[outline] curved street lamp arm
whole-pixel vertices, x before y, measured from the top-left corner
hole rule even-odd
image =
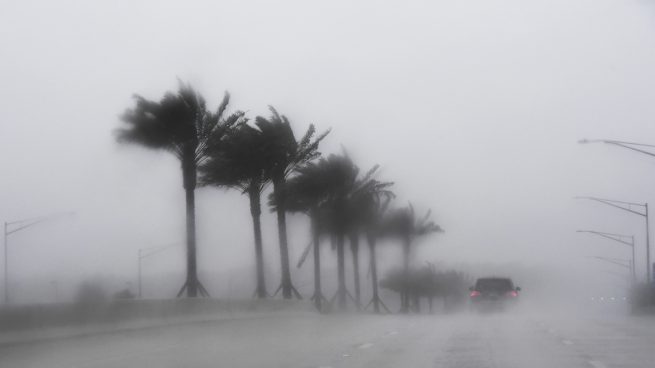
[[[628,262],[627,260],[628,264],[622,262],[626,260],[622,260],[614,259],[604,257],[596,256],[594,256],[590,257],[596,259],[600,260],[616,265],[629,269],[631,269],[631,267],[629,264],[629,260]]]
[[[635,143],[629,142],[616,141],[608,140],[603,140],[604,143],[618,146],[631,150],[651,156],[655,156],[655,153],[636,148],[631,146],[632,145],[651,147],[655,147],[655,146],[646,144]]]
[[[594,197],[583,196],[579,196],[574,199],[586,199],[596,201],[628,212],[639,215],[646,218],[646,214],[632,209],[631,210],[630,206],[637,206],[646,208],[647,204],[640,203],[619,201]]]
[[[145,248],[139,249],[139,258],[142,259],[160,253],[174,247],[181,245],[177,243],[176,244],[166,245],[168,246],[157,247]]]
[[[62,213],[58,213],[50,215],[27,219],[14,221],[5,223],[5,234],[6,236],[22,230],[38,224],[54,218],[73,214],[73,212],[64,212]],[[9,230],[9,226],[14,225],[20,225],[13,229]]]
[[[590,230],[577,230],[577,232],[582,233],[588,233],[597,235],[629,246],[634,247],[634,240],[633,236],[629,235],[618,234],[602,232]],[[633,241],[629,242],[624,240],[621,238],[629,238]]]

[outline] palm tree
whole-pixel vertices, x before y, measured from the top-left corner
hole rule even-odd
[[[385,234],[400,238],[403,243],[403,271],[407,280],[409,273],[409,264],[411,247],[415,239],[436,232],[443,232],[442,228],[431,220],[430,221],[431,211],[429,209],[423,217],[417,218],[413,207],[410,203],[407,207],[395,209],[389,215],[385,222],[384,228]],[[406,292],[401,294],[401,311],[406,313],[409,309],[409,294]]]
[[[329,196],[325,206],[325,212],[327,227],[329,229],[334,246],[337,251],[337,291],[332,300],[336,299],[339,308],[343,310],[346,306],[346,298],[349,297],[357,304],[357,302],[347,290],[345,278],[345,239],[351,232],[353,228],[353,220],[356,218],[352,212],[353,207],[351,202],[352,196],[357,186],[357,181],[359,169],[348,156],[344,155],[330,155],[327,159],[321,160],[321,165],[326,172],[325,176],[328,180],[329,192]]]
[[[208,153],[209,157],[200,168],[201,176],[201,185],[209,185],[236,189],[249,196],[250,210],[253,223],[256,265],[256,289],[255,293],[258,298],[268,297],[265,284],[263,250],[261,227],[261,193],[270,181],[270,177],[267,168],[267,158],[266,153],[263,149],[264,143],[264,138],[261,132],[249,126],[244,120],[221,145],[211,146]]]
[[[297,175],[289,179],[286,184],[287,194],[285,206],[287,211],[304,213],[309,217],[311,224],[312,241],[314,265],[314,292],[312,299],[317,310],[323,311],[323,302],[327,300],[322,293],[321,280],[320,239],[323,234],[327,233],[325,217],[326,205],[330,197],[329,176],[330,172],[325,170],[325,160],[323,159],[317,162],[311,162],[302,166],[297,169]],[[276,206],[275,197],[271,196],[271,206]]]
[[[377,263],[376,256],[376,242],[381,233],[382,219],[388,205],[395,196],[393,192],[389,189],[393,184],[392,182],[382,182],[374,178],[379,166],[375,165],[363,178],[359,180],[358,188],[353,195],[352,204],[352,211],[357,218],[357,225],[360,231],[363,231],[369,247],[369,264],[372,282],[372,299],[365,308],[372,304],[375,313],[379,313],[381,305],[385,310],[389,311],[382,301],[379,296],[378,289]],[[356,267],[355,273],[357,286],[358,272]],[[356,257],[352,257],[356,265]]]
[[[359,266],[359,242],[360,234],[359,230],[356,226],[356,224],[352,224],[354,225],[348,235],[353,265],[353,274],[354,296],[354,300],[356,305],[358,309],[361,309],[361,288]]]
[[[347,216],[349,224],[349,239],[352,253],[354,285],[355,289],[355,301],[358,307],[361,308],[361,300],[359,262],[359,240],[361,232],[367,233],[368,231],[372,230],[372,223],[379,214],[382,206],[385,207],[394,195],[388,188],[394,183],[388,182],[380,182],[374,178],[380,166],[376,165],[362,177],[357,176],[356,180],[352,186],[348,204],[349,210],[342,216]],[[375,260],[375,249],[371,249],[371,240],[374,247],[374,240],[366,233],[371,252],[371,260]],[[376,264],[372,264],[372,273],[376,273]],[[353,172],[357,173],[359,170],[355,167]],[[374,289],[374,299],[378,294]]]
[[[319,156],[318,148],[320,141],[330,132],[328,131],[314,138],[315,129],[312,124],[298,142],[295,137],[289,121],[284,115],[280,115],[273,107],[269,107],[272,115],[268,118],[257,116],[255,124],[262,133],[265,142],[263,148],[268,158],[267,163],[273,185],[273,193],[276,205],[274,209],[277,215],[278,229],[281,263],[281,284],[277,291],[282,290],[282,294],[285,299],[290,299],[293,294],[300,299],[300,295],[292,284],[290,271],[286,223],[286,179],[297,167],[311,161]]]
[[[188,297],[197,297],[199,290],[202,295],[209,295],[197,278],[195,215],[195,199],[194,194],[197,178],[197,167],[206,157],[211,142],[215,145],[220,144],[227,132],[238,122],[242,115],[240,111],[225,117],[230,95],[226,93],[216,112],[207,111],[205,100],[190,86],[180,82],[177,93],[169,92],[158,102],[148,100],[135,94],[136,106],[125,111],[121,118],[128,126],[117,131],[117,140],[122,143],[134,143],[148,148],[165,150],[174,154],[181,162],[184,188],[186,196],[187,267],[187,278],[179,293],[178,298],[186,290]]]
[[[359,169],[346,153],[342,155],[331,155],[314,163],[306,165],[298,170],[299,175],[289,180],[290,197],[294,197],[294,202],[300,202],[302,208],[312,210],[313,228],[329,234],[337,251],[338,273],[338,289],[332,300],[336,299],[340,308],[344,310],[346,303],[346,297],[352,298],[357,307],[361,307],[359,293],[358,241],[363,220],[367,215],[363,210],[366,204],[376,195],[380,196],[391,183],[382,183],[372,178],[377,170],[377,166],[362,177],[359,176]],[[345,237],[349,237],[353,256],[354,275],[356,298],[349,294],[346,286],[345,275]],[[318,240],[318,234],[314,231],[314,238]],[[297,193],[291,195],[291,188]]]

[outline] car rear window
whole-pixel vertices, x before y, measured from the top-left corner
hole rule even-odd
[[[493,278],[486,279],[478,279],[476,283],[476,289],[480,291],[490,290],[501,291],[507,291],[513,289],[513,285],[511,279]]]

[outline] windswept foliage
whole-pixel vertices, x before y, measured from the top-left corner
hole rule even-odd
[[[289,121],[284,115],[280,115],[274,108],[270,106],[271,116],[267,118],[258,116],[254,123],[261,132],[264,139],[263,149],[268,157],[267,165],[273,185],[275,201],[275,210],[277,215],[282,277],[280,288],[285,299],[291,298],[293,293],[300,299],[300,295],[292,284],[289,263],[286,222],[286,201],[287,195],[286,180],[289,175],[301,165],[308,163],[320,156],[318,149],[319,144],[330,131],[323,133],[315,137],[315,129],[312,124],[300,140],[296,140],[293,130]]]
[[[226,111],[230,97],[227,92],[217,109],[214,113],[207,109],[205,100],[189,85],[181,82],[177,93],[167,92],[159,102],[149,100],[139,95],[134,95],[135,107],[125,111],[121,118],[128,126],[117,130],[117,140],[122,143],[132,143],[153,149],[162,149],[172,152],[182,162],[186,164],[192,163],[197,164],[204,160],[210,147],[210,143],[215,144],[223,139],[225,133],[237,123],[244,113],[238,111],[226,117]]]
[[[442,298],[444,302],[444,308],[448,310],[456,305],[461,305],[466,299],[467,291],[467,287],[469,280],[468,276],[464,273],[452,270],[438,271],[433,267],[429,266],[425,266],[418,269],[412,269],[407,272],[402,269],[395,269],[390,271],[380,282],[380,287],[408,296],[408,299],[414,301],[414,311],[420,311],[420,298],[425,298],[429,301],[430,309],[432,308],[432,299],[437,298]]]
[[[188,297],[196,297],[199,290],[202,294],[207,294],[197,277],[195,222],[195,201],[194,192],[197,181],[197,166],[206,160],[209,149],[219,147],[227,134],[237,123],[244,114],[239,112],[226,116],[226,110],[229,103],[229,94],[226,93],[217,110],[213,113],[207,109],[205,101],[191,86],[180,82],[177,93],[169,92],[159,101],[148,100],[141,96],[135,95],[135,107],[126,110],[122,117],[126,127],[117,130],[117,138],[119,142],[141,145],[147,148],[165,150],[171,152],[180,160],[183,173],[183,186],[186,192],[187,238],[187,279],[179,294],[186,289]]]
[[[397,208],[390,211],[385,222],[383,234],[389,236],[393,236],[412,239],[434,233],[443,232],[443,229],[432,220],[430,218],[432,213],[429,209],[423,217],[417,217],[412,204],[410,203],[407,207]]]
[[[444,230],[430,219],[430,210],[423,217],[417,217],[411,204],[404,208],[388,210],[390,202],[396,197],[391,190],[393,183],[377,180],[380,166],[376,165],[362,175],[358,167],[346,153],[320,158],[319,145],[330,130],[318,135],[313,124],[297,139],[289,119],[270,106],[270,116],[257,116],[250,126],[243,112],[227,113],[230,97],[227,92],[215,111],[208,110],[205,100],[188,84],[180,83],[178,91],[166,93],[161,100],[154,102],[136,94],[134,107],[125,111],[121,118],[126,125],[117,131],[117,140],[122,143],[137,144],[147,148],[169,151],[180,160],[186,197],[187,233],[187,279],[180,293],[186,289],[188,296],[195,297],[198,291],[207,294],[197,278],[194,191],[199,179],[200,185],[235,189],[249,196],[255,243],[257,284],[256,295],[261,298],[267,296],[263,268],[263,244],[261,230],[261,193],[270,182],[274,186],[269,203],[277,218],[281,265],[281,283],[279,289],[285,299],[300,295],[292,284],[287,240],[286,211],[306,213],[311,219],[314,250],[315,284],[314,299],[320,311],[323,298],[320,283],[320,237],[328,235],[337,251],[338,267],[338,290],[335,297],[341,307],[345,307],[346,296],[344,244],[348,239],[352,253],[356,305],[360,308],[359,242],[361,235],[365,235],[368,243],[372,278],[374,311],[378,312],[380,305],[384,306],[378,296],[378,289],[375,244],[378,237],[396,237],[403,241],[403,272],[408,273],[410,249],[415,238]],[[408,301],[405,295],[403,305],[406,310]]]
[[[296,169],[300,165],[310,162],[321,155],[318,149],[319,143],[329,134],[329,130],[315,137],[316,129],[312,123],[300,140],[296,140],[291,124],[287,117],[278,113],[271,105],[269,108],[271,114],[268,118],[259,116],[255,119],[255,126],[260,130],[265,142],[262,148],[267,154],[269,159],[268,164],[271,176],[276,180],[280,180],[284,179]]]
[[[423,217],[417,218],[413,207],[410,203],[407,207],[399,208],[391,210],[384,222],[382,230],[384,235],[400,238],[402,242],[403,266],[404,272],[408,273],[410,265],[410,254],[413,241],[418,237],[425,236],[432,233],[443,232],[442,228],[430,219],[431,213],[429,209]],[[401,310],[407,313],[409,306],[409,295],[401,295],[402,304]]]
[[[201,176],[201,185],[209,185],[219,187],[224,187],[236,189],[249,196],[251,215],[253,220],[256,260],[256,276],[257,280],[256,295],[260,298],[267,297],[264,274],[263,245],[261,230],[261,193],[270,180],[270,171],[267,153],[264,149],[266,141],[260,131],[249,126],[245,120],[229,133],[228,138],[219,145],[210,144],[208,152],[208,158],[200,168]]]
[[[344,238],[349,236],[353,253],[355,288],[355,300],[359,307],[359,283],[358,238],[360,233],[373,222],[373,218],[378,216],[377,209],[383,202],[387,203],[394,195],[388,188],[393,184],[379,181],[374,178],[378,169],[377,165],[361,177],[359,169],[345,152],[343,155],[332,155],[304,165],[297,169],[297,174],[288,180],[287,185],[288,194],[286,206],[288,211],[308,213],[312,221],[315,250],[315,257],[318,257],[318,243],[320,235],[328,235],[336,240],[338,267],[338,290],[336,295],[338,304],[344,308],[347,292],[345,284],[344,245]],[[277,206],[277,197],[271,196],[271,206]],[[320,275],[317,270],[314,276],[316,280]],[[315,266],[316,271],[320,265]]]

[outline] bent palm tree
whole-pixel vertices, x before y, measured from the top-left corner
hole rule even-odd
[[[297,169],[298,174],[287,181],[286,186],[287,194],[285,206],[287,211],[305,213],[310,219],[311,227],[314,267],[314,292],[312,299],[317,310],[322,311],[326,299],[322,293],[321,280],[320,238],[323,234],[327,233],[326,224],[324,217],[325,207],[330,195],[329,180],[329,172],[325,171],[323,166],[324,160],[317,162],[311,162]],[[274,197],[272,197],[271,205],[276,206]]]
[[[321,166],[325,172],[324,176],[328,179],[329,195],[325,205],[326,222],[330,232],[337,251],[337,291],[332,300],[336,299],[339,308],[343,310],[346,306],[346,298],[349,297],[357,304],[357,302],[347,290],[345,278],[345,246],[344,242],[345,238],[352,230],[354,217],[351,212],[352,208],[351,197],[356,186],[359,170],[347,155],[330,155],[327,159],[321,160]]]
[[[200,168],[201,176],[201,185],[210,185],[220,187],[234,188],[249,196],[250,208],[253,224],[256,264],[256,289],[255,293],[258,298],[265,298],[267,293],[265,284],[263,250],[261,227],[261,193],[270,181],[266,163],[267,158],[266,153],[263,149],[264,142],[262,133],[247,125],[244,120],[229,136],[221,145],[210,145],[209,157]]]
[[[350,194],[348,215],[350,232],[350,242],[352,254],[354,283],[355,287],[355,299],[358,309],[361,305],[359,258],[358,253],[360,232],[364,231],[369,245],[371,266],[374,282],[377,283],[377,274],[375,258],[375,239],[372,237],[373,223],[395,195],[388,188],[394,183],[388,182],[381,182],[373,178],[379,169],[379,165],[375,165],[362,177],[357,177]],[[379,309],[377,306],[379,299],[377,295],[377,284],[374,289],[375,310]]]
[[[393,184],[392,182],[382,182],[373,178],[379,167],[376,165],[367,173],[363,179],[359,180],[359,184],[352,201],[353,212],[355,212],[358,219],[358,227],[364,232],[369,248],[369,266],[371,274],[372,286],[372,297],[370,302],[366,305],[365,309],[372,304],[375,313],[380,313],[380,304],[387,312],[389,311],[380,298],[378,290],[377,262],[376,257],[376,242],[382,231],[382,219],[387,208],[390,202],[395,196],[393,192],[389,189]]]
[[[319,156],[318,147],[319,143],[330,131],[324,133],[313,139],[316,130],[312,124],[302,138],[298,142],[295,137],[289,121],[284,115],[280,115],[274,108],[270,107],[271,114],[269,118],[258,116],[255,123],[262,133],[265,142],[263,148],[268,157],[267,163],[273,185],[273,193],[276,205],[274,209],[277,215],[278,229],[281,263],[281,284],[277,291],[282,290],[282,294],[285,299],[290,299],[293,293],[296,297],[302,298],[291,282],[286,222],[286,179],[297,167],[310,161]]]
[[[408,278],[411,247],[413,242],[417,237],[421,237],[436,232],[443,232],[442,228],[430,219],[431,213],[429,209],[422,218],[416,218],[413,206],[409,203],[408,207],[401,208],[393,210],[385,221],[384,230],[385,234],[400,238],[403,243],[403,271],[406,279]],[[401,293],[401,311],[405,313],[409,311],[409,296],[407,292]]]
[[[196,297],[199,291],[204,295],[208,295],[197,277],[195,214],[195,199],[194,194],[197,178],[197,166],[205,159],[211,141],[215,145],[220,144],[227,131],[240,119],[242,113],[238,112],[225,117],[230,95],[226,93],[216,112],[207,111],[205,100],[190,86],[180,83],[177,93],[168,92],[159,102],[148,100],[135,94],[136,106],[123,114],[122,119],[128,126],[117,131],[118,142],[136,144],[152,149],[162,149],[173,153],[181,162],[186,202],[187,262],[187,278],[178,295],[179,297],[186,290],[188,297]]]
[[[314,204],[320,206],[317,218],[321,218],[321,225],[322,231],[330,233],[337,251],[338,273],[338,289],[332,300],[336,299],[340,309],[344,309],[346,304],[346,297],[349,296],[360,309],[359,290],[359,271],[357,247],[360,228],[361,214],[358,202],[371,187],[371,178],[375,170],[370,171],[364,178],[359,178],[359,169],[346,154],[342,155],[331,155],[327,158],[322,159],[316,163],[300,169],[301,175],[312,176],[314,180],[321,181],[319,204]],[[353,254],[354,273],[356,297],[352,297],[347,291],[345,279],[345,254],[344,243],[346,237],[349,237]]]

